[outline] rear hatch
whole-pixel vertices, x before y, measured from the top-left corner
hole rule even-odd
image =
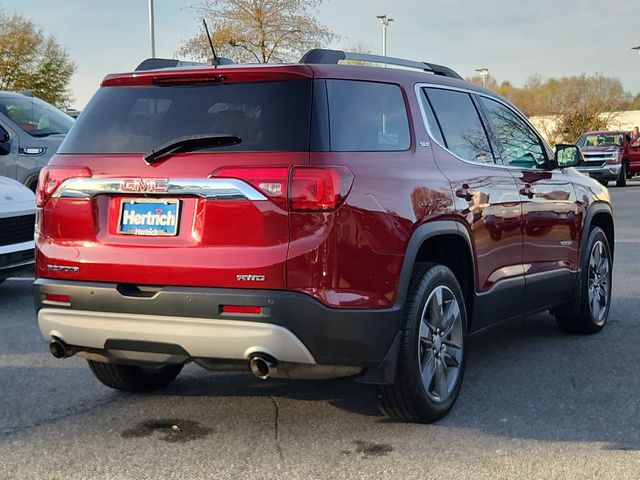
[[[107,77],[42,175],[38,195],[37,276],[142,285],[179,285],[281,289],[286,287],[286,262],[289,239],[288,213],[290,180],[297,169],[308,165],[313,82],[311,70],[304,66],[239,67],[157,71]],[[169,146],[168,153],[155,157],[147,155],[162,146]],[[206,136],[205,141],[174,143],[178,139],[189,138]],[[222,140],[210,139],[217,134]]]

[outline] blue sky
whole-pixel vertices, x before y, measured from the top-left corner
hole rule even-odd
[[[626,89],[635,94],[640,91],[640,56],[629,48],[640,44],[640,3],[627,0],[609,4],[587,0],[540,0],[529,2],[510,0],[394,0],[326,0],[317,11],[317,18],[341,37],[333,47],[344,47],[361,44],[378,54],[381,49],[381,29],[375,16],[385,12],[396,20],[389,27],[388,55],[446,64],[465,76],[472,75],[475,68],[488,67],[493,76],[521,86],[531,74],[540,73],[544,78],[598,72],[621,79]],[[149,54],[146,0],[0,0],[0,8],[7,12],[18,12],[33,20],[45,33],[54,35],[68,50],[77,67],[71,86],[75,108],[83,108],[106,73],[130,70]],[[199,0],[155,0],[157,56],[172,56],[182,42],[197,32],[198,24],[192,6]]]

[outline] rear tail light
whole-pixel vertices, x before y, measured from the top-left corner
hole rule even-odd
[[[36,201],[37,207],[44,207],[51,197],[62,183],[70,178],[85,177],[91,177],[92,173],[87,167],[64,167],[48,166],[43,168],[40,172],[36,196]]]
[[[225,167],[216,171],[212,176],[217,177],[232,178],[236,178],[247,182],[281,207],[286,210],[287,202],[288,178],[289,172],[288,168],[281,168]]]
[[[317,167],[297,166],[290,168],[255,168],[225,167],[214,172],[211,176],[227,178],[238,178],[250,184],[282,208],[303,212],[318,212],[334,210],[344,202],[351,188],[354,176],[347,167],[340,166],[328,167]]]
[[[328,168],[318,167],[293,167],[290,194],[290,207],[292,211],[326,211],[335,209],[343,203],[351,188],[353,181],[353,174],[345,167],[332,167]]]

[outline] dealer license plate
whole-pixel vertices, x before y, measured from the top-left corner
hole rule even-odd
[[[125,234],[143,236],[174,236],[178,233],[180,202],[178,199],[128,199],[122,201],[120,215],[118,233]]]

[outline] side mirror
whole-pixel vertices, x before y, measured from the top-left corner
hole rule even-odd
[[[564,168],[576,166],[583,160],[582,155],[579,148],[575,145],[571,144],[557,144],[556,147],[555,158],[555,162],[558,168]]]
[[[7,131],[0,127],[0,155],[5,155],[9,154],[11,150],[10,141],[10,136]]]

